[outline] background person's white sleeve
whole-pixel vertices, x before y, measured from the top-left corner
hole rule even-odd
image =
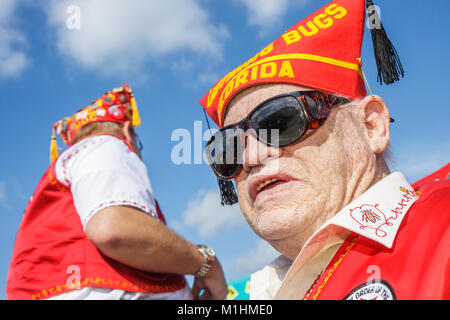
[[[56,176],[59,181],[70,187],[76,208],[84,229],[89,220],[101,209],[112,206],[122,205],[135,207],[157,218],[154,198],[146,166],[136,154],[130,150],[124,142],[112,136],[96,136],[81,141],[65,151],[58,160],[55,167]]]

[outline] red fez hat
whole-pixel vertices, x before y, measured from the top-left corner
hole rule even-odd
[[[376,60],[379,73],[379,81],[389,84],[399,79],[404,73],[396,51],[389,40],[376,12],[372,0],[335,0],[325,6],[301,21],[291,28],[249,60],[232,71],[214,85],[200,101],[205,110],[218,126],[222,128],[224,114],[227,104],[237,93],[251,86],[267,83],[290,83],[312,88],[354,99],[366,96],[366,88],[364,82],[361,63],[361,48],[365,24],[366,5],[369,10],[369,16],[374,23],[371,30]]]
[[[54,123],[52,138],[50,149],[50,162],[53,162],[58,156],[58,150],[56,140],[55,131],[60,135],[65,144],[71,146],[76,133],[86,125],[97,122],[109,122],[124,123],[131,120],[133,126],[139,126],[141,122],[137,108],[136,102],[132,91],[128,84],[124,84],[122,87],[113,89],[112,91],[106,93],[101,97],[94,101],[90,104],[73,115],[60,120]]]

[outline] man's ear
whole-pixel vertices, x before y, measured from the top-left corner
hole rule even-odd
[[[362,117],[362,119],[367,130],[367,134],[370,147],[373,152],[377,154],[380,154],[388,147],[390,139],[390,116],[389,111],[384,101],[381,97],[374,95],[369,95],[358,104],[358,108]]]
[[[125,122],[122,128],[122,133],[125,139],[129,145],[132,145],[133,141],[133,137],[134,138],[131,133],[131,121],[126,121],[128,122]]]

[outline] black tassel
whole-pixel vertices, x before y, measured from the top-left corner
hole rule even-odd
[[[218,183],[220,191],[221,198],[221,202],[222,206],[227,205],[232,205],[238,203],[238,197],[235,190],[233,183],[231,181],[227,181],[219,179],[218,178]]]
[[[233,183],[229,181],[222,180],[218,178],[218,183],[220,191],[221,201],[222,206],[227,205],[233,205],[237,203],[238,203],[238,197],[235,190]],[[208,127],[211,133],[211,129],[207,114],[204,108],[203,110]]]
[[[369,8],[374,5],[372,0],[366,0],[366,6],[368,10],[368,14],[371,21],[375,21],[377,25],[371,25],[370,27],[376,61],[378,72],[378,82],[380,83],[391,84],[396,81],[400,80],[400,76],[404,78],[404,70],[397,52],[392,43],[389,39],[383,26],[380,18],[374,7],[370,8],[373,9],[370,13]]]

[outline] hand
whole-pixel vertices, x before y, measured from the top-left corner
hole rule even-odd
[[[195,300],[223,300],[227,297],[228,290],[223,271],[220,263],[217,258],[212,262],[211,268],[205,276],[201,278],[195,277],[192,290],[193,295]],[[199,296],[200,292],[202,289],[204,290],[201,296]]]

